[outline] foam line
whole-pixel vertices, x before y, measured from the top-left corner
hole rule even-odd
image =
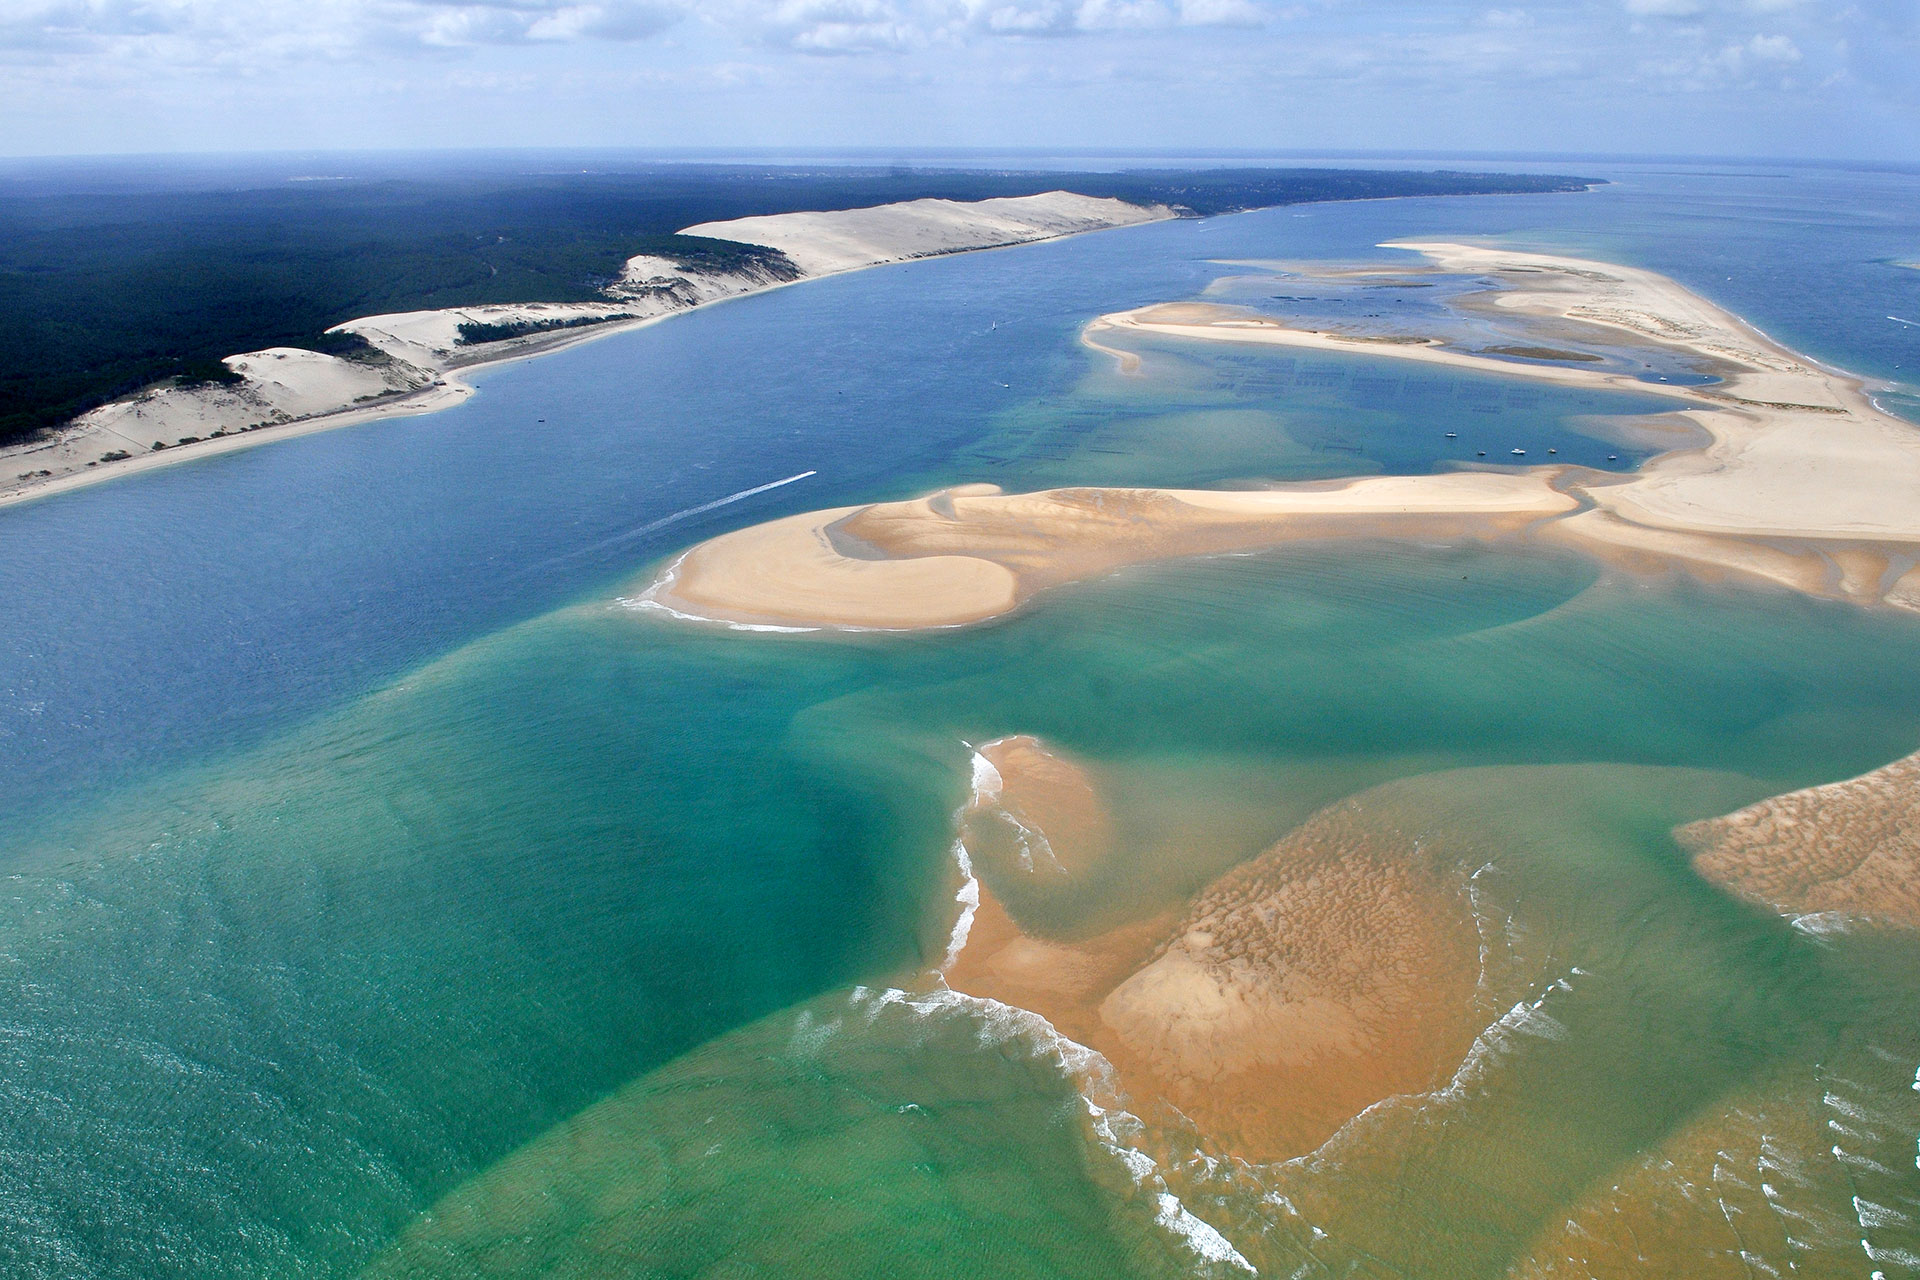
[[[808,470],[785,478],[753,487],[701,504],[665,516],[611,538],[591,548],[595,550],[641,537],[686,519],[718,509],[746,499],[818,475],[817,470]]]

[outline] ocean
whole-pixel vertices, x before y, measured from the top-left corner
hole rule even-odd
[[[173,1276],[1556,1275],[1684,1257],[1690,1275],[1902,1273],[1920,1265],[1920,943],[1748,908],[1695,876],[1669,829],[1792,788],[1854,775],[1920,748],[1920,622],[1764,589],[1616,575],[1570,553],[1364,543],[1150,566],[1055,591],[998,624],[918,635],[750,635],[687,625],[624,605],[664,561],[703,537],[781,515],[970,482],[1202,485],[1442,468],[1470,433],[1605,468],[1635,465],[1632,424],[1668,401],[1571,391],[1355,357],[1155,349],[1140,380],[1077,340],[1098,313],[1205,295],[1281,309],[1305,293],[1260,263],[1379,260],[1384,239],[1482,235],[1663,270],[1803,352],[1892,386],[1881,402],[1918,420],[1916,303],[1920,176],[1879,171],[1584,165],[1613,184],[1584,195],[1391,201],[1275,209],[877,269],[774,291],[482,374],[467,404],[183,464],[0,511],[0,831],[0,960],[11,977],[0,1037],[0,1270],[25,1276]],[[1433,1089],[1382,1102],[1308,1155],[1236,1159],[1029,1013],[939,987],[964,882],[953,841],[977,743],[1033,733],[1107,782],[1116,835],[1101,871],[1021,904],[1036,929],[1073,941],[1179,906],[1331,804],[1418,819],[1477,870],[1472,908],[1489,941],[1471,1048]]]

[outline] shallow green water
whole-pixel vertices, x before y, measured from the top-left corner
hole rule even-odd
[[[1014,621],[963,633],[850,639],[719,634],[665,624],[607,601],[505,631],[260,754],[158,787],[83,836],[84,859],[47,851],[11,881],[8,957],[38,1018],[73,1030],[8,1063],[16,1098],[79,1058],[98,1064],[88,1123],[151,1132],[156,1161],[124,1169],[127,1202],[68,1200],[74,1212],[134,1213],[151,1203],[206,1217],[179,1266],[209,1274],[341,1264],[467,1176],[480,1175],[383,1274],[962,1274],[986,1259],[1009,1274],[1150,1274],[1191,1263],[1117,1157],[1085,1144],[1079,1098],[1034,1030],[967,1006],[861,1002],[847,988],[902,983],[939,957],[953,913],[949,816],[966,789],[967,741],[1026,731],[1139,779],[1122,825],[1150,829],[1158,778],[1175,794],[1218,794],[1211,831],[1176,861],[1123,860],[1053,918],[1068,933],[1180,899],[1330,801],[1399,776],[1424,775],[1434,819],[1482,842],[1525,929],[1548,939],[1510,980],[1534,995],[1584,969],[1549,1005],[1566,1038],[1528,1040],[1509,1071],[1378,1221],[1375,1173],[1322,1212],[1382,1253],[1415,1222],[1432,1273],[1487,1275],[1577,1189],[1777,1058],[1809,1059],[1864,1018],[1850,938],[1817,943],[1696,883],[1664,830],[1779,790],[1868,768],[1912,749],[1920,702],[1914,624],[1784,597],[1610,581],[1573,558],[1375,547],[1164,565],[1061,591]],[[1192,1205],[1251,1257],[1288,1258],[1291,1237],[1237,1184],[1211,1207],[1201,1178]],[[1906,985],[1868,999],[1875,1045],[1918,1063]],[[96,1181],[84,1161],[57,1161],[46,1176]],[[717,1032],[745,1024],[680,1063],[646,1074]],[[264,1238],[250,1228],[265,1211],[292,1229]],[[488,1173],[513,1136],[537,1145]]]

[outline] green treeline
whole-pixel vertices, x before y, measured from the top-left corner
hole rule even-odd
[[[499,341],[545,332],[570,329],[635,318],[630,312],[605,315],[590,315],[565,318],[511,321],[503,323],[475,322],[462,322],[457,327],[460,343],[468,345]]]
[[[1579,190],[1585,180],[1551,176],[1327,170],[1171,170],[1091,174],[683,165],[598,173],[451,173],[314,183],[262,178],[221,188],[139,190],[102,182],[93,192],[52,192],[24,184],[0,185],[0,443],[13,441],[163,378],[222,379],[222,356],[277,345],[329,349],[329,326],[375,313],[493,303],[597,301],[629,256],[649,252],[698,269],[723,270],[753,262],[778,271],[784,259],[756,247],[675,235],[678,227],[757,214],[855,207],[923,197],[970,200],[1064,189],[1211,214],[1283,203],[1390,196]]]

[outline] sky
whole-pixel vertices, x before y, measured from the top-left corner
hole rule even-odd
[[[578,146],[656,149],[787,148],[1433,151],[1744,156],[1920,163],[1920,0],[1573,0],[1479,4],[1407,0],[213,0],[0,0],[0,155],[246,150]]]

